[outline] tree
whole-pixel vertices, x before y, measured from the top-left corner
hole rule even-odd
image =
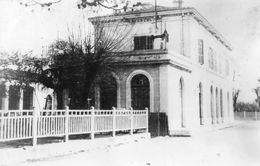
[[[20,87],[25,87],[33,83],[38,83],[43,85],[48,88],[52,88],[59,95],[65,89],[69,90],[71,101],[70,106],[74,109],[81,109],[86,107],[86,102],[90,95],[93,84],[98,81],[102,77],[104,82],[104,76],[115,67],[112,64],[113,58],[128,42],[130,32],[132,29],[132,25],[128,24],[123,27],[122,26],[104,27],[103,25],[95,24],[95,38],[93,41],[91,37],[82,36],[79,29],[78,34],[69,32],[68,38],[66,39],[54,41],[50,46],[46,57],[35,57],[30,53],[21,55],[17,52],[5,58],[0,58],[0,64],[2,68],[0,71],[0,76],[7,81],[13,82]]]
[[[259,109],[260,107],[260,86],[259,86],[254,89],[252,90],[255,92],[256,96],[256,100],[255,100],[258,105]]]
[[[241,90],[234,90],[233,95],[233,104],[234,112],[235,112],[239,111],[237,109],[237,101],[240,91]]]

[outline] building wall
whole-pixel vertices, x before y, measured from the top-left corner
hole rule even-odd
[[[156,112],[166,112],[168,116],[168,123],[170,134],[178,131],[190,129],[194,130],[203,128],[207,129],[216,126],[223,126],[233,121],[232,95],[233,85],[233,73],[234,69],[230,55],[231,51],[225,46],[211,33],[201,24],[190,15],[183,16],[163,16],[161,20],[158,20],[157,25],[158,29],[155,29],[155,21],[145,19],[139,22],[135,22],[131,32],[128,37],[129,44],[123,51],[134,51],[134,44],[133,42],[134,36],[151,35],[157,35],[162,34],[166,29],[169,35],[169,43],[163,42],[163,49],[167,48],[168,54],[158,56],[159,58],[154,57],[154,60],[159,60],[163,57],[170,61],[155,65],[127,65],[119,67],[116,72],[120,79],[120,89],[121,107],[128,108],[131,104],[130,96],[128,92],[130,88],[128,83],[131,75],[144,72],[148,73],[153,85],[153,97],[150,110]],[[203,40],[204,50],[204,64],[199,63],[198,39]],[[213,49],[215,59],[214,64],[215,68],[211,69],[209,66],[209,48]],[[132,57],[133,61],[139,58],[143,61],[147,58],[147,62],[152,59],[150,55],[138,55],[133,53]],[[199,101],[200,83],[202,94],[202,121],[200,118]],[[223,110],[223,121],[220,116],[220,92],[222,92]],[[180,91],[180,79],[183,83],[183,107],[182,105]],[[154,49],[160,49],[161,40],[154,41]],[[229,65],[229,73],[226,72],[226,61]],[[211,86],[213,89],[213,97],[211,100]],[[218,94],[216,96],[216,89]]]
[[[45,109],[46,99],[47,95],[51,95],[53,99],[55,98],[53,95],[53,89],[43,88],[43,86],[34,84],[35,85],[31,85],[31,86],[33,89],[31,96],[29,100],[31,108],[28,109],[32,109],[34,108],[38,110],[40,110]],[[12,86],[12,83],[6,82],[1,82],[2,85],[3,83],[6,89],[6,95],[0,99],[1,101],[1,106],[0,110],[9,110],[14,108],[18,110],[23,110],[24,108],[24,102],[28,102],[29,101],[25,101],[23,93],[24,93],[24,90],[22,89],[19,90],[19,100],[15,99],[15,102],[14,100],[10,94],[9,95],[10,86]],[[14,105],[9,105],[11,104],[16,104]]]

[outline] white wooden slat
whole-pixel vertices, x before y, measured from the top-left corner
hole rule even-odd
[[[93,110],[94,122],[94,130],[91,132],[107,132],[123,130],[131,130],[131,111],[132,111],[133,115],[133,129],[146,128],[147,114],[146,110],[114,110]],[[4,113],[0,114],[0,141],[15,140],[19,139],[32,138],[33,134],[33,128],[32,130],[33,120],[33,110],[26,110],[14,110]],[[51,112],[49,111],[39,111],[39,115],[36,115],[37,119],[36,136],[39,137],[60,136],[65,134],[65,110],[55,110]],[[91,115],[91,110],[69,110],[68,119],[69,119],[68,124],[69,124],[68,129],[68,134],[79,134],[90,133],[92,128]]]

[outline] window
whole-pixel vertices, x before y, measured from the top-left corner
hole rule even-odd
[[[214,50],[210,47],[208,51],[208,60],[209,68],[213,70],[214,68],[214,62],[213,57],[214,59],[213,51]]]
[[[153,37],[151,36],[136,36],[138,37],[134,37],[134,50],[140,50],[153,49]]]
[[[223,61],[222,63],[223,59],[222,61],[222,56],[220,56],[219,59],[219,72],[221,75],[223,71],[222,67],[223,69],[222,65]]]
[[[214,71],[218,72],[216,71],[218,71],[217,62],[217,56],[216,52],[213,51],[213,62],[214,60],[213,65]]]
[[[199,39],[198,42],[198,51],[199,59],[198,59],[200,64],[203,65],[204,63],[204,45],[203,40]]]
[[[229,76],[230,66],[229,67],[229,62],[230,61],[226,60],[226,62],[225,66],[226,64],[225,69],[226,76]]]

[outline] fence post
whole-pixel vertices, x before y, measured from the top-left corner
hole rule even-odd
[[[37,128],[38,114],[38,110],[34,108],[33,109],[33,123],[32,130],[33,142],[33,146],[36,146],[37,144]]]
[[[112,130],[112,136],[115,137],[116,135],[116,108],[114,107],[112,107],[113,112],[112,113],[113,121],[112,119],[113,123],[113,130],[112,128],[113,132]]]
[[[149,127],[149,113],[148,115],[149,111],[147,107],[145,108],[146,114],[146,133],[150,132],[148,131]]]
[[[133,115],[133,109],[131,106],[130,111],[130,123],[131,121],[130,126],[131,126],[130,129],[130,134],[133,135],[134,122]]]
[[[244,110],[243,115],[244,121],[246,118],[246,112]]]
[[[67,106],[65,106],[65,142],[68,142],[69,138],[69,107]]]
[[[91,139],[94,139],[94,134],[95,130],[94,132],[95,128],[94,126],[95,124],[95,120],[94,122],[95,115],[94,108],[95,107],[91,106]]]

